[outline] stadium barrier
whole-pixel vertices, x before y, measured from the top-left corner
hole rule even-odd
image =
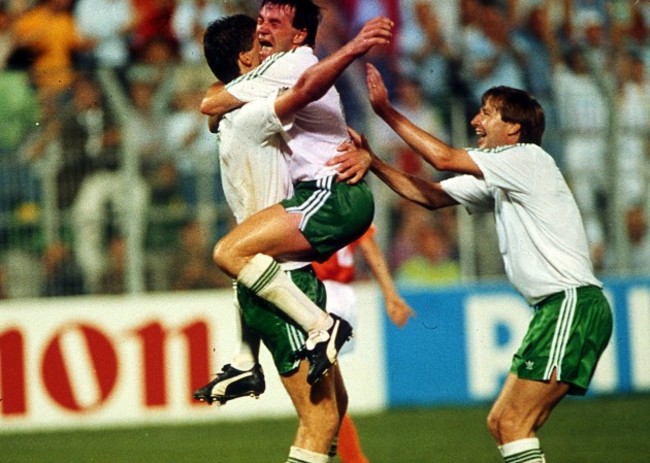
[[[257,400],[243,398],[220,407],[193,402],[190,391],[206,382],[233,355],[235,314],[230,290],[107,297],[81,297],[3,301],[0,311],[0,432],[67,428],[229,420],[292,415],[294,410],[279,380],[267,352],[263,348],[262,361],[267,377],[267,391]],[[375,412],[388,407],[475,403],[492,399],[499,388],[514,352],[531,316],[531,310],[507,283],[482,284],[402,290],[418,314],[403,329],[394,328],[383,314],[380,296],[373,284],[358,285],[359,311],[353,351],[340,359],[350,396],[352,412]],[[608,294],[615,310],[615,331],[593,383],[591,395],[650,391],[650,278],[625,278],[606,281]]]

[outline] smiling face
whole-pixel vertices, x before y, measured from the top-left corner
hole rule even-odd
[[[288,51],[303,44],[307,32],[292,27],[295,12],[294,8],[288,5],[278,5],[269,3],[264,5],[259,12],[257,24],[257,37],[261,46],[260,51],[260,57],[262,61],[275,52]]]
[[[476,116],[472,119],[471,124],[475,131],[478,138],[477,143],[479,148],[492,148],[515,143],[519,140],[520,124],[502,121],[500,110],[495,106],[493,99],[487,99],[482,106]]]

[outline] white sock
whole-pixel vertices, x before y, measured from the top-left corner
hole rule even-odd
[[[236,353],[231,364],[235,368],[241,371],[251,370],[258,361],[260,342],[259,336],[252,332],[245,323],[237,297],[236,281],[233,281],[233,304],[238,314],[236,328],[238,334],[237,339],[239,344],[234,346]]]
[[[297,447],[291,446],[289,455],[286,463],[327,463],[330,461],[330,457],[325,454],[321,454]]]
[[[499,447],[499,451],[500,451],[505,463],[544,463],[544,459],[538,438],[526,438],[507,443]]]
[[[328,329],[332,323],[331,318],[300,290],[272,257],[262,254],[257,254],[243,267],[238,276],[237,281],[250,289],[260,297],[272,303],[307,331]]]
[[[239,312],[238,325],[240,335],[239,338],[239,348],[234,358],[232,365],[239,370],[243,371],[252,369],[259,360],[260,339],[258,335],[251,330],[244,322],[241,312]]]

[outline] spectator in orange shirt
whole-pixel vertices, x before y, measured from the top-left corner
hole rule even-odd
[[[30,70],[33,82],[38,89],[41,97],[48,99],[52,97],[60,96],[62,92],[71,87],[74,80],[74,53],[91,50],[95,41],[84,39],[79,33],[72,12],[73,0],[42,0],[41,2],[18,17],[14,24],[14,32],[17,46],[31,50],[34,60]]]

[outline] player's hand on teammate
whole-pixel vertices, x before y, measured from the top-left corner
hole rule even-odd
[[[357,183],[363,179],[370,167],[373,155],[366,139],[351,128],[347,128],[350,135],[350,140],[344,142],[339,145],[338,150],[341,153],[330,160],[327,164],[329,166],[335,166],[338,173],[337,181],[344,181],[351,185]]]

